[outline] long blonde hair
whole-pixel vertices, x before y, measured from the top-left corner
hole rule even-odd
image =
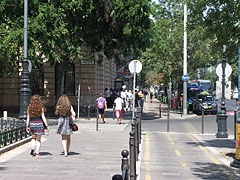
[[[66,95],[62,95],[59,99],[56,106],[56,110],[55,113],[56,115],[60,114],[60,116],[67,116],[68,112],[69,114],[71,110],[71,105],[69,99]]]

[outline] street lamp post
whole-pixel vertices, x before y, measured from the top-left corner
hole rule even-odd
[[[24,0],[24,57],[22,63],[22,77],[21,81],[20,98],[20,112],[19,119],[27,119],[27,107],[29,103],[30,96],[29,79],[28,65],[27,54],[27,38],[28,14],[28,0]]]
[[[228,137],[227,128],[227,122],[226,124],[227,118],[225,102],[225,74],[226,62],[225,55],[226,49],[226,45],[224,45],[223,47],[223,51],[222,68],[222,89],[221,110],[218,116],[219,116],[218,129],[218,131],[216,135],[217,138],[226,138]]]

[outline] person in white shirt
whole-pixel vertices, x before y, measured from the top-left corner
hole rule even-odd
[[[122,98],[118,95],[117,94],[117,98],[114,100],[114,107],[116,112],[116,116],[117,118],[118,124],[121,124],[122,118],[122,109],[124,105],[124,102]]]

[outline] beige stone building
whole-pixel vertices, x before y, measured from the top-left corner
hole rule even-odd
[[[103,93],[105,88],[114,88],[114,84],[116,75],[116,65],[113,59],[107,59],[104,55],[103,58],[102,63],[99,64],[95,61],[98,56],[95,56],[94,60],[83,59],[81,62],[77,61],[74,63],[68,63],[56,64],[52,67],[48,62],[44,63],[42,67],[38,69],[33,69],[29,75],[30,79],[30,84],[31,94],[40,94],[44,101],[45,106],[47,109],[47,113],[52,114],[54,113],[55,106],[58,98],[63,92],[67,94],[76,110],[77,111],[78,102],[78,98],[79,86],[80,88],[80,112],[85,108],[83,107],[90,105],[94,106],[96,98],[99,94],[99,93]],[[9,77],[5,74],[0,80],[0,107],[1,111],[0,115],[2,116],[4,111],[8,111],[8,114],[15,113],[19,113],[21,81],[21,70],[18,71],[20,72],[16,72]]]

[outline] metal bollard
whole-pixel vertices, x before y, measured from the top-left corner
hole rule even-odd
[[[88,120],[90,120],[90,105],[88,105]]]
[[[167,132],[169,132],[169,122],[170,124],[169,120],[170,122],[169,118],[170,119],[169,115],[169,111],[168,109],[167,118]]]
[[[204,109],[202,109],[202,134],[204,134]]]
[[[235,109],[234,114],[234,138],[236,141],[236,130],[237,116],[237,111]]]
[[[136,118],[138,123],[137,124],[137,132],[138,136],[137,134],[138,139],[137,137],[138,143],[138,155],[140,153],[139,146],[139,145],[141,142],[141,137],[140,124],[141,124],[139,114],[137,114]]]
[[[121,164],[122,176],[123,180],[128,180],[129,178],[128,179],[129,173],[129,160],[128,158],[129,152],[128,150],[124,150],[121,152],[122,158],[122,166]]]
[[[115,120],[115,108],[113,106],[113,120]]]
[[[99,109],[97,107],[96,120],[96,131],[98,131],[99,121]]]
[[[159,108],[159,118],[161,118],[161,103],[160,101]]]
[[[118,174],[115,174],[112,178],[112,180],[123,180],[123,179],[122,175]]]
[[[135,126],[134,125],[135,131],[134,130],[135,134],[135,137],[134,135],[135,139],[135,148],[136,154],[135,152],[136,156],[136,161],[138,161],[139,146],[138,139],[138,119],[137,118],[133,118]]]
[[[130,134],[129,144],[130,154],[130,180],[136,180],[136,161],[135,152],[135,148],[134,131],[132,131],[128,134]]]

